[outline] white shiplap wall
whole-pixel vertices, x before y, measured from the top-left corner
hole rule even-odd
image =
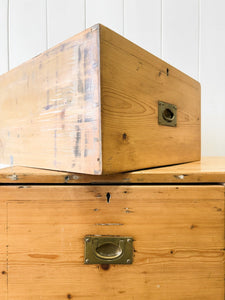
[[[0,74],[12,68],[69,37],[96,23],[101,23],[118,32],[147,50],[163,59],[201,82],[202,88],[202,155],[225,155],[225,120],[224,116],[225,106],[225,38],[225,20],[224,16],[225,6],[225,0],[0,0]]]

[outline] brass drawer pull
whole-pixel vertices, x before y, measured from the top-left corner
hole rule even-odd
[[[85,236],[85,264],[131,264],[133,255],[133,241],[132,237],[108,236],[90,236]]]
[[[177,108],[175,105],[168,103],[160,101],[158,101],[158,124],[160,125],[176,127],[177,123]]]
[[[97,256],[103,259],[115,259],[119,257],[123,252],[122,248],[123,248],[124,241],[122,239],[119,243],[119,245],[117,245],[111,242],[107,242],[98,247],[93,249],[95,252],[96,256]]]

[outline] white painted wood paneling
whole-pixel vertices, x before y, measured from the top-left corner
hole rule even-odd
[[[46,0],[9,0],[9,53],[9,57],[10,69],[35,56],[40,53],[46,49]]]
[[[123,0],[86,0],[86,26],[87,28],[97,23],[100,23],[119,33],[123,35]]]
[[[225,110],[225,20],[224,16],[225,8],[225,0],[209,0],[207,1],[201,1],[201,37],[200,42],[200,80],[202,87],[202,151],[203,155],[209,155],[213,156],[218,155],[225,156],[225,116],[224,118]]]
[[[85,0],[47,0],[47,28],[48,44],[48,48],[76,34],[85,29]]]
[[[8,71],[8,0],[0,0],[0,74],[4,73]]]
[[[199,11],[198,0],[162,0],[162,58],[174,66],[198,80],[199,51]]]
[[[124,0],[124,36],[130,40],[153,54],[157,55],[159,58],[161,55],[161,1],[151,0]]]

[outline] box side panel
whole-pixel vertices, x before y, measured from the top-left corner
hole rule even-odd
[[[99,26],[97,25],[61,43],[0,77],[0,163],[12,165],[18,165],[93,174],[101,174],[101,150],[100,127],[100,103],[99,86],[100,82],[99,57]]]
[[[101,25],[101,65],[102,85],[101,89],[102,95],[102,128],[103,150],[103,173],[114,173],[119,172],[192,161],[200,159],[200,84],[194,80],[121,36]],[[158,101],[169,103],[177,106],[177,127],[158,125]]]
[[[183,299],[223,299],[224,295],[224,186],[79,186],[33,186],[28,187],[8,186],[1,186],[0,201],[7,198],[8,206],[8,271],[8,295],[9,299],[23,300],[40,299],[142,299],[178,300]],[[111,235],[132,236],[134,240],[134,259],[132,265],[112,265],[105,269],[99,265],[84,265],[84,236],[89,234],[98,235]],[[110,193],[110,201],[106,200],[106,193]]]

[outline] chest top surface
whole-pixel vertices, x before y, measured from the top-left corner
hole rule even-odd
[[[13,184],[45,183],[50,184],[130,184],[163,183],[221,183],[225,182],[225,156],[223,157],[203,157],[200,161],[164,167],[142,170],[133,172],[123,173],[112,175],[89,175],[74,173],[70,173],[23,167],[16,166],[5,168],[0,170],[0,183]]]

